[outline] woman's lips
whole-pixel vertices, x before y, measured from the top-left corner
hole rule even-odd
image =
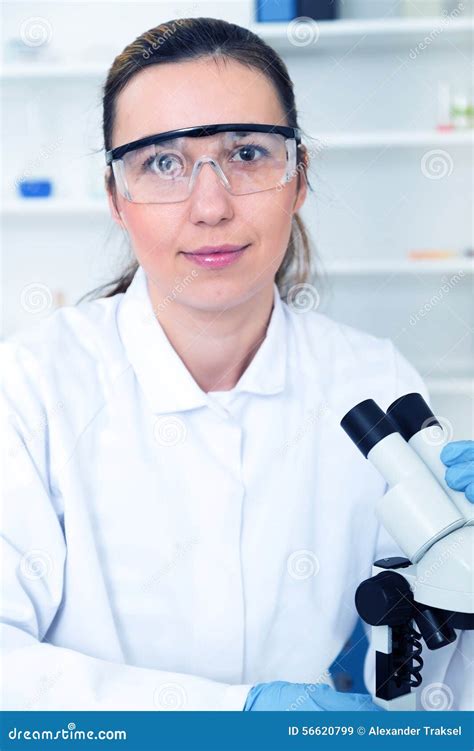
[[[191,253],[183,253],[183,255],[191,261],[191,262],[200,266],[212,269],[222,268],[236,262],[250,245],[247,245],[239,249],[231,251],[222,251]]]

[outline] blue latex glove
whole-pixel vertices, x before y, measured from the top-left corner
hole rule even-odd
[[[446,444],[443,448],[440,455],[441,460],[448,468],[445,475],[445,480],[449,487],[458,491],[464,491],[467,499],[474,504],[474,440],[463,440],[461,441],[454,441]]]
[[[368,694],[344,693],[337,691],[325,684],[314,684],[292,683],[280,681],[256,684],[249,692],[243,711],[385,711],[374,704]]]

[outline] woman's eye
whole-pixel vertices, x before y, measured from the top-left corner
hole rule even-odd
[[[183,161],[178,155],[174,154],[163,153],[151,156],[145,161],[144,166],[145,171],[149,170],[154,173],[161,176],[174,176],[182,170],[183,166]]]
[[[257,161],[259,157],[268,155],[268,151],[263,147],[257,146],[252,144],[248,144],[239,148],[235,155],[240,157],[237,161],[244,162],[253,162]]]

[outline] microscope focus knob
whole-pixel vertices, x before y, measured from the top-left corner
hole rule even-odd
[[[355,599],[356,608],[361,618],[367,623],[373,626],[379,626],[383,625],[392,626],[400,625],[409,622],[413,617],[414,609],[413,602],[414,598],[407,580],[402,576],[394,571],[384,571],[362,582],[356,590]]]

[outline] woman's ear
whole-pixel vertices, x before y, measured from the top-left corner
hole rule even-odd
[[[107,167],[104,174],[105,187],[111,216],[114,222],[118,224],[122,229],[126,229],[117,204],[117,196],[110,167]]]
[[[301,207],[303,205],[307,195],[307,184],[304,172],[300,179],[300,183],[293,208],[293,213],[296,213]]]
[[[297,168],[298,172],[298,177],[297,184],[298,186],[292,213],[296,213],[301,207],[306,199],[308,186],[306,176],[306,170],[308,169],[309,163],[308,153],[306,148],[307,147],[300,143],[301,160]]]

